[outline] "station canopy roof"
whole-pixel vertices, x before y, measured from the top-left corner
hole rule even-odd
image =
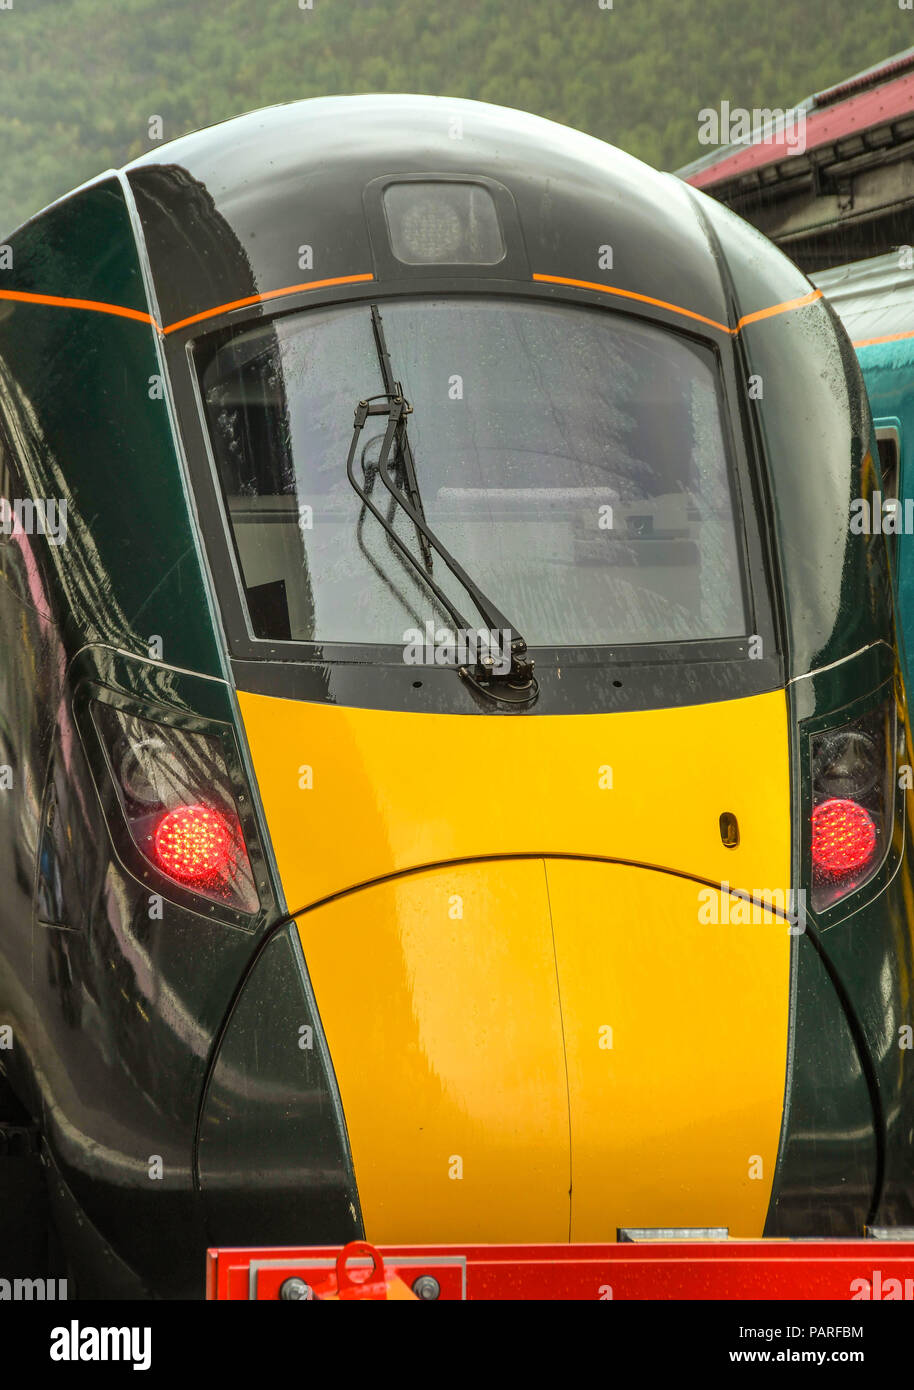
[[[914,51],[912,47],[830,88],[797,102],[788,112],[776,112],[745,141],[719,145],[702,158],[678,170],[679,177],[725,203],[772,238],[808,272],[847,262],[879,255],[912,240],[911,223],[914,212]],[[797,120],[803,120],[802,141],[797,138]]]

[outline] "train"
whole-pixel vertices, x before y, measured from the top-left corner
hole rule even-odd
[[[854,350],[827,298],[769,241],[711,198],[593,138],[517,110],[449,98],[386,95],[313,99],[257,111],[155,148],[60,199],[7,237],[0,263],[0,789],[0,1068],[41,1149],[58,1265],[81,1298],[200,1298],[208,1246],[611,1242],[634,1230],[741,1238],[852,1236],[913,1223],[911,743],[887,538],[849,526],[851,505],[883,489],[879,446]]]
[[[872,411],[880,455],[882,484],[879,499],[873,499],[871,508],[860,507],[855,523],[868,532],[883,531],[889,551],[898,607],[900,644],[907,681],[911,680],[911,660],[914,653],[914,566],[911,555],[914,514],[911,449],[914,426],[914,401],[911,389],[912,337],[909,320],[914,294],[914,254],[909,246],[901,245],[880,255],[818,271],[814,277],[840,317],[857,352]]]

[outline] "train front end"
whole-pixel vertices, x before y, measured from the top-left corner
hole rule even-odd
[[[308,104],[299,129],[281,112],[262,118],[276,163],[219,198],[204,227],[225,264],[251,266],[251,286],[227,276],[174,306],[173,377],[238,686],[240,712],[293,930],[289,947],[307,974],[340,1103],[365,1230],[377,1241],[611,1241],[620,1228],[726,1229],[737,1236],[860,1228],[879,1200],[878,1079],[841,973],[817,927],[884,913],[903,854],[892,628],[880,558],[846,535],[846,502],[871,463],[868,417],[845,345],[809,284],[760,239],[690,192],[585,138],[505,111],[405,99]],[[173,173],[148,156],[130,176],[153,256],[174,232],[159,211]],[[847,1185],[811,1214],[824,1122]],[[190,165],[184,200],[214,189],[211,170]],[[320,131],[321,169],[299,154],[304,132]],[[804,358],[813,339],[833,361],[830,375]],[[849,657],[840,681],[814,673]],[[894,981],[903,1017],[904,962]]]
[[[914,1127],[909,1055],[899,1043],[913,1007],[904,767],[910,762],[884,549],[848,529],[849,503],[878,485],[871,425],[852,352],[818,292],[769,244],[707,198],[589,138],[502,108],[412,96],[317,100],[254,114],[141,157],[123,175],[161,357],[165,397],[221,659],[219,697],[165,653],[150,684],[124,666],[93,683],[81,714],[133,874],[206,924],[208,957],[221,961],[221,1020],[199,1039],[191,1185],[209,1244],[413,1244],[609,1242],[631,1229],[762,1235],[847,1235],[912,1219],[906,1156]],[[174,999],[211,989],[185,952]]]

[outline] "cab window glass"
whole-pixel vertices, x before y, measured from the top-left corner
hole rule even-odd
[[[643,644],[739,636],[747,632],[737,537],[714,354],[688,339],[608,311],[516,300],[467,298],[380,301],[392,369],[412,407],[407,426],[426,520],[455,557],[534,646]],[[367,303],[285,317],[223,341],[202,369],[202,393],[253,631],[264,639],[401,644],[407,629],[450,621],[349,484],[345,468],[357,401],[384,390]],[[355,468],[407,544],[417,548],[416,529],[390,499],[374,470],[387,418],[370,416],[360,441]],[[436,558],[433,575],[461,612],[479,618],[458,582]]]

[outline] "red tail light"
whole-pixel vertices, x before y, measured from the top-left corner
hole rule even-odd
[[[185,891],[239,913],[253,914],[261,906],[236,799],[237,776],[229,772],[227,744],[217,736],[149,720],[107,703],[93,702],[94,720],[104,745],[122,811],[134,848],[155,871]]]
[[[861,868],[867,864],[874,854],[876,843],[876,830],[872,818],[865,809],[852,800],[833,799],[821,803],[814,809],[812,817],[812,857],[815,867],[824,874],[837,877]]]
[[[896,710],[894,699],[887,700],[847,723],[812,734],[810,746],[813,808],[811,814],[811,903],[815,911],[826,910],[873,878],[884,861],[891,841],[894,812]]]
[[[164,872],[173,878],[195,885],[217,884],[233,865],[235,858],[233,837],[224,819],[219,813],[201,805],[179,806],[163,815],[155,831],[154,844],[155,855]]]

